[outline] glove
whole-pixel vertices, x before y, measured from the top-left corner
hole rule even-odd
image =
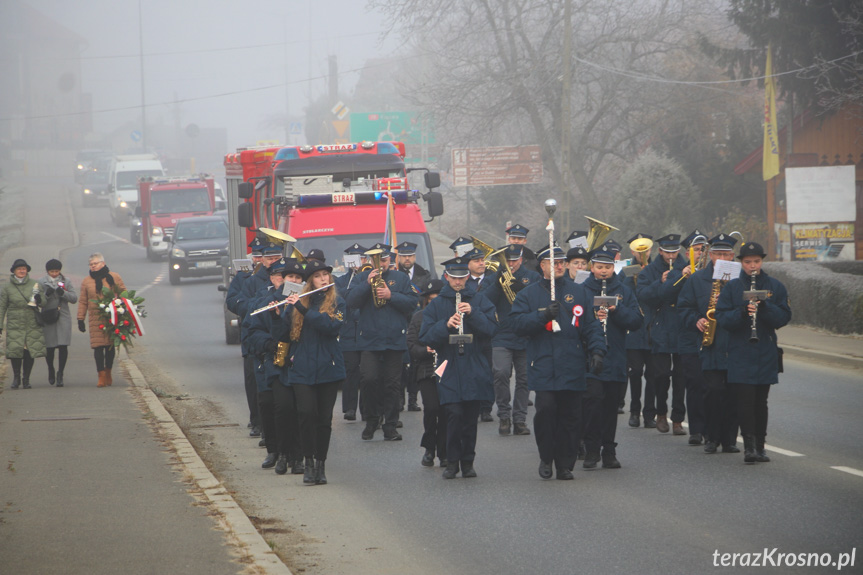
[[[65,292],[66,291],[62,288],[57,288],[55,291],[57,296],[60,297],[62,297]],[[48,295],[50,295],[49,293]]]
[[[603,365],[604,355],[599,352],[593,352],[590,358],[590,373],[598,375],[602,371]]]
[[[49,287],[46,288],[45,292],[47,297],[50,297],[54,294],[55,290],[54,288],[49,286]]]
[[[560,306],[559,302],[555,301],[551,302],[545,310],[544,315],[545,319],[549,321],[556,319],[560,311]]]
[[[37,305],[41,305],[42,301],[42,299],[41,295],[37,293],[37,294],[34,295],[34,300]]]
[[[299,301],[295,303],[293,307],[303,315],[307,314],[308,309]]]
[[[268,340],[265,346],[265,349],[267,353],[274,353],[277,349],[278,345],[276,341],[274,340]]]
[[[86,327],[85,322],[83,319],[79,319],[81,320],[78,320],[78,327],[79,331],[83,333],[86,331]]]

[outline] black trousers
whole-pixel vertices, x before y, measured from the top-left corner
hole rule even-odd
[[[642,411],[642,376],[644,376],[644,402],[643,415],[646,420],[655,418],[656,413],[655,394],[653,387],[651,353],[649,349],[627,349],[627,371],[630,390],[630,414],[639,415]]]
[[[401,376],[403,351],[395,350],[382,350],[380,351],[362,351],[360,367],[361,379],[360,385],[362,413],[368,422],[375,423],[384,418],[383,429],[395,429],[399,414],[399,395]]]
[[[68,356],[68,346],[64,345],[62,345],[55,347],[50,347],[46,348],[46,362],[49,370],[49,374],[53,375],[55,371],[54,368],[54,360],[55,350],[59,350],[58,359],[58,366],[57,371],[62,374],[64,371]]]
[[[703,372],[704,382],[705,431],[706,439],[726,447],[736,444],[738,426],[737,415],[737,400],[734,386],[727,383],[727,370],[707,370]]]
[[[327,457],[332,430],[332,413],[342,381],[338,381],[308,385],[292,385],[296,400],[299,424],[301,449],[304,457],[325,461]]]
[[[262,428],[267,452],[282,454],[292,461],[302,457],[299,441],[299,433],[296,406],[293,388],[285,385],[278,380],[273,382],[270,390],[257,392],[257,397]]]
[[[249,411],[249,420],[252,426],[260,426],[260,420],[257,399],[257,384],[255,376],[255,357],[251,354],[243,357],[243,371],[245,392]]]
[[[672,402],[671,421],[681,423],[686,416],[685,398],[685,389],[682,374],[682,368],[679,354],[652,354],[653,385],[656,399],[656,415],[666,415],[668,411],[668,401],[669,385],[672,390]]]
[[[701,365],[701,361],[698,353],[690,354],[680,354],[680,360],[685,388],[685,401],[690,434],[705,434],[705,419],[704,396],[703,390],[704,386],[704,380]]]
[[[360,363],[361,351],[342,351],[346,372],[346,376],[342,388],[342,412],[345,413],[352,411],[356,412],[358,408],[359,391],[360,381]]]
[[[446,416],[446,447],[447,461],[473,462],[475,458],[475,450],[477,434],[477,421],[481,407],[481,402],[477,400],[454,403],[450,403],[443,406]]]
[[[445,460],[447,452],[446,448],[447,438],[447,422],[446,415],[440,404],[435,378],[422,378],[418,382],[419,391],[422,395],[423,409],[423,420],[424,432],[420,443],[421,447],[435,452],[439,458]]]
[[[626,386],[626,382],[607,382],[588,377],[587,382],[587,389],[582,399],[582,412],[584,429],[583,438],[587,452],[599,454],[601,449],[601,453],[605,455],[616,455],[616,449],[617,408]]]
[[[480,403],[480,413],[491,413],[494,405],[494,400],[482,400]],[[493,377],[493,349],[490,344],[487,349],[483,351],[486,355],[489,367]]]
[[[558,469],[572,469],[575,463],[577,450],[581,437],[581,425],[582,391],[563,391],[535,391],[535,402],[534,431],[541,460],[548,463],[553,461]]]
[[[405,403],[405,391],[407,391],[408,403],[416,403],[419,388],[416,378],[416,368],[414,363],[403,364],[399,402],[400,409],[404,407]]]
[[[763,439],[766,435],[768,419],[768,406],[767,401],[771,385],[735,384],[738,403],[738,414],[741,433],[744,437],[748,435]]]
[[[16,378],[21,376],[22,363],[24,368],[23,379],[28,381],[35,361],[30,354],[28,349],[24,349],[23,358],[10,358],[13,370],[13,373]]]
[[[107,346],[102,346],[94,348],[94,357],[97,369],[97,371],[110,370],[112,369],[115,356],[115,349],[113,345],[109,345]]]

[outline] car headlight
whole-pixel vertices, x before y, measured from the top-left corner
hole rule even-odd
[[[172,257],[179,258],[185,258],[186,254],[182,249],[178,248],[173,248],[171,254],[172,252]]]
[[[119,205],[121,206],[119,207],[125,208],[127,207],[127,203],[125,201],[121,201]]]
[[[162,228],[153,226],[151,234],[155,236],[159,236],[163,235],[163,231]]]
[[[83,170],[83,168],[84,168],[82,164],[78,164],[77,167],[78,170]]]
[[[84,194],[91,194],[91,190],[87,188],[84,189]]]

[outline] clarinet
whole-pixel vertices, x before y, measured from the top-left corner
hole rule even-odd
[[[463,337],[464,333],[464,313],[458,311],[461,301],[461,292],[457,291],[455,295],[455,299],[456,311],[459,313],[460,320],[458,328],[458,335]],[[463,356],[465,352],[463,338],[460,338],[458,342],[458,355]]]
[[[751,331],[749,341],[751,343],[758,343],[759,338],[757,334],[757,307],[758,303],[755,299],[756,308],[755,312],[751,316]],[[756,291],[756,279],[758,272],[756,271],[751,274],[751,282],[750,291]]]
[[[604,335],[607,342],[607,314],[606,317],[601,320],[602,327]],[[604,279],[602,280],[601,295],[602,297],[606,297],[607,281],[608,280]],[[601,312],[602,311],[608,312],[608,307],[604,305],[600,307]]]

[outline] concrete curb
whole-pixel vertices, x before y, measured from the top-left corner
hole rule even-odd
[[[204,495],[205,499],[217,513],[224,530],[236,539],[238,547],[250,563],[250,572],[271,575],[292,575],[291,571],[272,550],[230,494],[206,466],[173,418],[149,387],[148,383],[134,362],[127,358],[119,362],[127,373],[131,384],[145,402],[163,438],[171,445],[180,461],[184,472]]]
[[[830,365],[835,367],[839,367],[853,369],[863,369],[863,358],[856,357],[800,347],[780,343],[780,347],[785,351],[789,358],[801,360],[809,360]]]

